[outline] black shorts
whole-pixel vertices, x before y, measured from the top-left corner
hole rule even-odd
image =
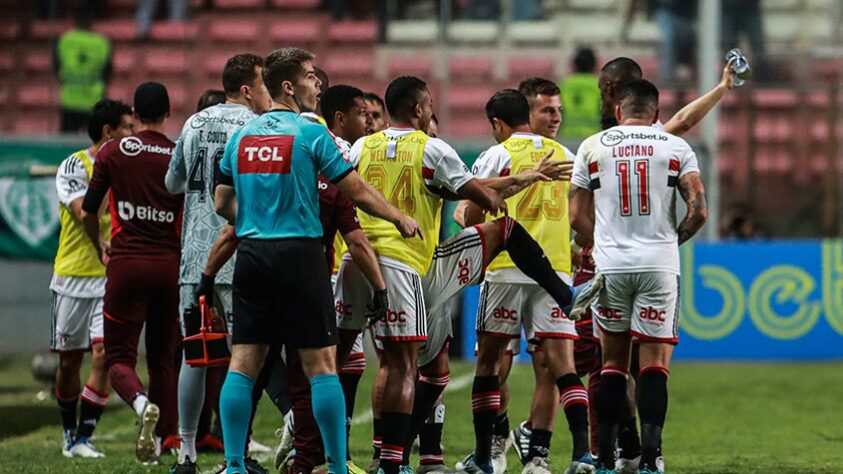
[[[233,309],[232,344],[269,344],[275,346],[282,344],[295,348],[312,348],[325,347],[337,344],[337,328],[330,277],[324,258],[323,246],[318,239],[276,239],[270,240],[244,239],[239,243],[234,274],[232,299]]]

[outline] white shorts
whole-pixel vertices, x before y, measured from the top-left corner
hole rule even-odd
[[[214,305],[220,315],[224,317],[229,334],[232,334],[232,324],[233,320],[232,315],[232,286],[225,284],[214,284]],[[183,336],[184,334],[183,315],[188,306],[192,304],[195,300],[195,295],[198,285],[194,284],[181,284],[179,288],[179,305],[180,325]]]
[[[411,270],[397,268],[388,263],[381,263],[381,269],[387,285],[389,304],[387,321],[379,321],[375,326],[375,337],[382,340],[407,341],[423,341],[427,339],[428,314],[442,314],[435,312],[464,288],[480,281],[483,277],[486,248],[481,233],[474,227],[468,227],[436,247],[428,272],[423,278]],[[339,329],[362,330],[366,323],[366,307],[371,302],[373,291],[367,280],[348,255],[343,258],[336,285],[335,300]]]
[[[58,352],[80,350],[89,350],[94,343],[103,342],[103,299],[98,297],[90,298],[81,298],[63,295],[52,291],[52,326],[50,350]]]
[[[428,312],[428,338],[419,350],[418,362],[418,366],[422,367],[432,362],[447,346],[452,337],[451,305],[440,305],[436,310]]]
[[[667,272],[641,272],[637,273],[613,274],[605,274],[605,284],[596,302],[592,306],[593,316],[600,328],[608,332],[622,333],[627,331],[642,341],[662,342],[673,344],[678,344],[679,304],[679,275]]]
[[[546,291],[536,284],[491,282],[485,281],[481,287],[476,325],[477,333],[516,339],[520,337],[522,324],[528,341],[535,342],[550,338],[578,339],[575,322],[569,319]]]

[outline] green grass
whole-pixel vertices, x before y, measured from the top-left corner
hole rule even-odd
[[[843,473],[843,412],[840,408],[843,392],[843,370],[839,364],[734,364],[678,363],[671,370],[669,415],[664,437],[664,449],[669,473]],[[97,446],[108,454],[105,460],[66,459],[61,456],[59,416],[53,400],[39,401],[34,397],[39,388],[29,374],[27,360],[4,359],[0,364],[0,472],[31,473],[99,472],[140,473],[164,473],[175,458],[166,455],[161,466],[142,466],[134,460],[133,442],[135,434],[134,417],[129,408],[117,403],[110,405],[97,430]],[[448,463],[453,464],[473,448],[469,382],[462,389],[449,391],[446,396],[447,410],[444,444]],[[510,415],[513,425],[527,416],[533,386],[531,371],[526,365],[514,368],[511,380],[512,396]],[[259,441],[273,446],[276,442],[273,433],[280,423],[280,415],[265,401],[258,412],[254,435]],[[371,421],[364,421],[353,427],[351,451],[360,466],[366,467],[370,456]],[[555,472],[562,472],[571,447],[563,416],[556,427],[551,460]],[[369,370],[360,386],[356,412],[358,416],[368,411],[373,370]],[[452,368],[452,384],[473,369],[469,364],[455,363]],[[199,464],[207,470],[220,461],[221,455],[202,455]],[[510,472],[520,472],[520,465],[512,452],[509,458]]]

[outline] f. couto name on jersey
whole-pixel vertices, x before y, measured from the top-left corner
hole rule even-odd
[[[118,214],[123,221],[135,219],[146,221],[166,223],[172,223],[175,219],[175,214],[170,211],[165,211],[149,206],[137,206],[125,201],[118,201]]]
[[[125,156],[135,156],[143,152],[153,153],[167,155],[173,155],[173,147],[165,147],[155,144],[144,144],[139,138],[132,136],[121,139],[119,146],[120,150]]]

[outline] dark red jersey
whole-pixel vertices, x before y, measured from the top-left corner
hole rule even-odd
[[[595,264],[592,255],[592,247],[584,247],[582,250],[580,263],[574,276],[574,286],[579,286],[589,281],[594,277],[595,269]],[[581,320],[577,322],[578,329],[581,326],[588,326],[588,330],[591,331],[591,323],[592,315],[590,310],[587,310],[583,315]]]
[[[164,135],[153,131],[142,131],[132,136],[107,142],[98,153],[84,206],[86,212],[97,209],[107,191],[111,191],[109,204],[112,218],[112,256],[136,256],[141,257],[178,255],[180,250],[180,236],[183,195],[171,195],[165,188],[164,181],[175,144]]]
[[[329,270],[333,273],[334,257],[334,241],[337,231],[344,235],[360,228],[355,207],[350,200],[341,194],[336,186],[320,174],[318,178],[318,184],[320,208],[320,219],[323,230],[322,242],[325,248],[325,255]]]

